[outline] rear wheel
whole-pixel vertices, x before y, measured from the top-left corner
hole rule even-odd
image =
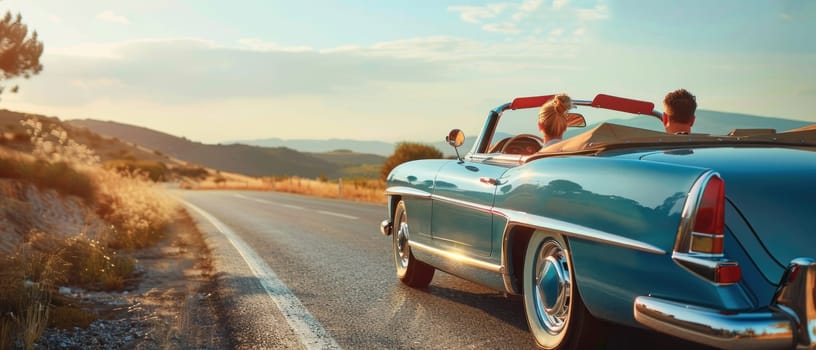
[[[415,259],[411,251],[409,243],[410,232],[408,223],[407,214],[404,202],[400,201],[397,206],[394,218],[394,224],[392,228],[393,246],[397,278],[403,283],[411,287],[418,288],[425,288],[431,281],[435,271],[434,267]]]
[[[536,232],[529,242],[524,263],[523,289],[525,309],[529,327],[538,345],[545,349],[580,349],[591,348],[599,342],[599,322],[590,315],[583,303],[576,287],[570,254],[565,240],[561,235]]]

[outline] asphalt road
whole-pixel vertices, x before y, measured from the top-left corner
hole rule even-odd
[[[395,279],[391,248],[391,238],[380,235],[377,224],[386,216],[385,206],[278,193],[235,191],[176,191],[176,195],[192,206],[190,211],[213,249],[218,276],[227,296],[225,305],[236,348],[451,349],[530,349],[536,346],[527,328],[522,298],[506,297],[501,293],[438,271],[428,289],[418,290],[404,286]],[[612,326],[609,332],[607,349],[655,348],[668,349],[691,349],[697,346],[650,332]]]

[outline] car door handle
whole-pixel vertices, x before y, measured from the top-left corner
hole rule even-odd
[[[492,185],[498,185],[499,183],[500,182],[496,179],[491,178],[487,177],[481,177],[480,180],[480,182]]]

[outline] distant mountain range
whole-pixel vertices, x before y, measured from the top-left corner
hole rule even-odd
[[[693,130],[700,133],[719,134],[726,134],[736,128],[770,128],[775,129],[779,132],[805,126],[816,122],[809,122],[769,117],[704,110],[697,110],[697,117]],[[230,141],[226,143],[237,143],[269,147],[287,147],[303,152],[326,152],[334,150],[348,150],[360,153],[377,154],[383,156],[391,156],[395,148],[395,144],[381,141],[363,141],[343,139],[316,140],[300,139],[287,140],[279,138]],[[653,117],[642,116],[629,119],[622,119],[606,120],[606,122],[660,131],[664,130],[661,122]],[[426,140],[420,142],[434,146],[446,156],[455,156],[455,150],[444,142],[443,137],[448,130],[439,130],[439,140],[430,141]],[[474,131],[466,131],[466,142],[460,149],[461,154],[467,153],[471,148],[480,130],[475,128]],[[586,128],[569,128],[565,136],[570,137],[595,127],[600,123],[587,120],[589,124]],[[483,120],[474,120],[473,126],[477,128],[482,125]],[[531,121],[531,127],[535,128],[535,121]]]
[[[69,125],[85,128],[99,134],[112,137],[143,146],[182,160],[202,165],[211,168],[253,176],[299,176],[311,178],[323,177],[332,178],[347,176],[375,176],[385,158],[381,156],[344,151],[315,154],[301,152],[285,147],[263,147],[240,144],[218,145],[200,143],[147,128],[114,122],[85,119],[65,121]]]
[[[279,138],[265,138],[263,139],[223,141],[224,144],[233,144],[237,143],[256,146],[267,147],[285,147],[304,152],[330,152],[339,150],[360,153],[374,154],[384,156],[392,155],[395,148],[395,144],[381,141],[367,141],[344,139],[312,140],[306,139],[295,139],[287,140]]]

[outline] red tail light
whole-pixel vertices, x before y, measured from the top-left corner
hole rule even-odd
[[[703,175],[693,187],[686,204],[689,215],[692,221],[682,221],[673,256],[675,261],[701,277],[720,285],[725,285],[737,283],[741,280],[741,269],[738,262],[725,256],[724,252],[725,230],[725,190],[724,181],[717,173],[709,172]]]
[[[721,265],[717,266],[715,273],[715,282],[723,284],[730,284],[739,282],[741,278],[741,270],[738,264],[734,264],[732,265]]]
[[[723,235],[724,230],[724,204],[725,200],[724,191],[724,183],[722,179],[716,176],[712,176],[709,180],[705,187],[700,204],[694,227],[694,232]]]
[[[691,249],[693,252],[709,254],[723,254],[724,210],[725,201],[724,182],[719,176],[714,176],[709,179],[706,185],[699,204],[693,230],[692,243]]]

